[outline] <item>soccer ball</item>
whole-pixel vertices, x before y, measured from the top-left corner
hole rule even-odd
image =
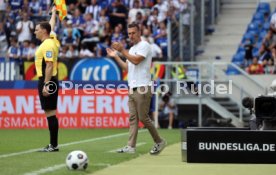
[[[85,152],[78,150],[77,151],[73,151],[69,153],[66,159],[66,164],[69,170],[85,170],[87,168],[88,164],[88,158]]]

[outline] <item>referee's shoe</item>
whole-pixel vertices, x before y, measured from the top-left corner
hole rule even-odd
[[[48,145],[44,148],[38,151],[39,152],[58,152],[59,150],[59,148],[57,147],[55,147],[50,144]]]

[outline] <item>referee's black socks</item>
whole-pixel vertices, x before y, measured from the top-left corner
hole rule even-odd
[[[58,132],[59,126],[57,117],[55,115],[53,116],[47,117],[48,125],[50,133],[50,144],[55,147],[58,145]]]

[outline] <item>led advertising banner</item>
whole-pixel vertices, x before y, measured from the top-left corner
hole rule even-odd
[[[57,115],[61,128],[127,128],[129,125],[128,118],[129,120],[128,109],[128,89],[113,89],[98,89],[94,90],[82,89],[74,89],[60,90],[59,93]],[[38,94],[36,89],[0,89],[0,129],[30,128],[47,128],[47,121],[44,112],[41,108]]]

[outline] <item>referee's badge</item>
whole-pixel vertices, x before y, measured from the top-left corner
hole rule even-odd
[[[52,58],[52,51],[46,51],[46,57],[48,58]]]

